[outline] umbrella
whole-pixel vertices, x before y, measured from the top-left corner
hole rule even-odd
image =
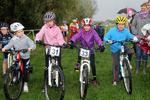
[[[121,13],[130,14],[135,14],[135,12],[138,12],[132,8],[124,8],[120,10],[117,14],[123,14]]]

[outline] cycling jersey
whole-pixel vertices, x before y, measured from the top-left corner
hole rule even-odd
[[[66,25],[62,25],[61,28],[62,31],[68,31],[68,26]]]
[[[69,29],[71,29],[75,28],[79,29],[79,27],[77,23],[73,24],[75,23],[71,23],[69,27]]]
[[[2,48],[7,44],[8,44],[11,39],[13,36],[13,34],[9,32],[5,34],[5,35],[1,33],[0,34],[0,40],[2,43]]]

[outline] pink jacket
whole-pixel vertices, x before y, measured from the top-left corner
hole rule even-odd
[[[36,36],[35,40],[42,40],[43,35],[44,37],[44,43],[50,44],[53,45],[64,45],[62,44],[66,43],[63,38],[60,28],[56,25],[55,25],[51,28],[48,27],[47,24],[44,24],[40,31],[36,34]]]

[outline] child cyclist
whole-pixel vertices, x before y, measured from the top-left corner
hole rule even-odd
[[[89,18],[85,18],[82,20],[82,24],[83,28],[80,29],[82,30],[79,30],[77,34],[74,35],[71,39],[69,43],[71,48],[72,47],[73,47],[75,42],[79,40],[80,40],[81,44],[80,44],[81,46],[93,48],[94,46],[94,42],[95,42],[99,45],[101,53],[102,51],[103,53],[105,48],[103,44],[103,43],[98,35],[95,30],[91,28],[92,22],[93,21]],[[91,50],[90,60],[92,69],[93,77],[93,84],[96,86],[98,86],[98,82],[96,80],[96,74],[95,63],[95,59],[94,52],[95,51]],[[78,64],[80,63],[81,59],[80,55],[79,57],[78,55]],[[75,69],[78,70],[79,70],[79,66],[76,66]]]
[[[62,22],[63,26],[62,24],[61,29],[64,39],[65,38],[66,43],[67,43],[67,39],[68,27],[66,24],[66,21],[64,21]]]
[[[10,40],[13,36],[14,35],[9,32],[8,31],[8,24],[6,23],[2,23],[0,27],[1,31],[0,36],[0,40],[2,44],[2,48],[9,43]],[[8,54],[9,53],[5,52],[3,54],[3,71],[2,78],[4,78],[6,73],[7,66],[7,62]]]
[[[55,23],[56,16],[54,12],[46,12],[44,16],[44,23],[45,23],[41,29],[39,33],[36,34],[36,39],[35,37],[36,43],[40,43],[38,44],[42,43],[42,37],[44,37],[44,43],[52,45],[60,45],[67,46],[65,41],[64,40],[60,29]],[[50,48],[46,46],[45,61],[45,67],[48,68],[48,64],[49,56],[47,53],[47,52],[49,49]],[[61,54],[59,59],[58,57],[58,63],[61,68],[62,68],[61,65]],[[42,90],[44,93],[44,88]]]
[[[76,19],[75,18],[71,24],[70,24],[69,28],[71,31],[70,37],[69,38],[69,42],[70,40],[74,34],[76,34],[78,32],[79,26]]]
[[[21,23],[17,22],[16,22],[10,25],[11,32],[12,30],[16,35],[16,36],[12,38],[8,44],[2,48],[2,51],[5,52],[5,50],[10,49],[13,47],[15,48],[15,50],[27,49],[29,50],[25,53],[20,53],[22,59],[23,65],[23,70],[24,78],[23,76],[24,86],[24,92],[28,92],[29,91],[27,83],[28,83],[29,78],[29,74],[28,70],[30,62],[30,51],[35,50],[36,48],[36,46],[32,40],[24,34],[24,27]]]
[[[127,23],[127,18],[122,16],[118,16],[118,18],[117,16],[115,20],[116,24],[116,27],[113,28],[109,30],[109,32],[105,35],[104,40],[106,42],[110,43],[110,47],[113,63],[113,85],[117,85],[117,83],[119,80],[119,75],[120,65],[119,61],[120,63],[120,57],[119,59],[120,53],[121,45],[120,43],[116,43],[112,44],[113,41],[119,41],[129,39],[133,39],[133,41],[137,41],[138,40],[137,37],[133,36],[128,30],[128,29],[125,28],[125,24]],[[124,45],[125,51],[128,55],[130,61],[131,61],[132,53],[131,49],[129,49],[125,43]]]

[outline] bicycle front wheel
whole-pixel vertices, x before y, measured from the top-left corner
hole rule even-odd
[[[85,66],[84,64],[81,78],[80,87],[80,98],[84,99],[86,96],[88,85],[88,68],[86,64]]]
[[[5,77],[4,84],[4,93],[7,99],[10,100],[14,100],[18,99],[21,94],[23,87],[23,77],[20,69],[16,70],[15,65],[14,65],[10,66],[10,67],[7,72]]]
[[[130,69],[129,65],[126,59],[123,60],[123,65],[124,77],[123,77],[125,89],[126,89],[127,93],[132,94],[132,82]]]
[[[65,93],[65,79],[64,74],[62,70],[59,66],[53,66],[51,70],[51,74],[50,72],[51,76],[50,75],[51,79],[51,86],[49,83],[48,70],[45,70],[47,74],[45,80],[45,84],[44,82],[45,86],[45,94],[46,100],[63,100]]]

